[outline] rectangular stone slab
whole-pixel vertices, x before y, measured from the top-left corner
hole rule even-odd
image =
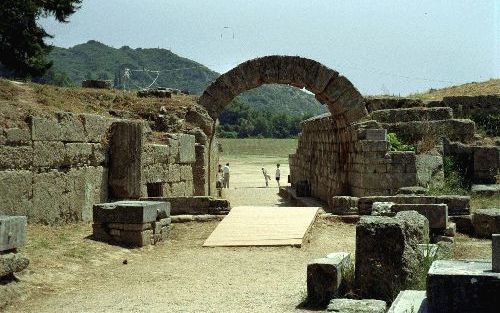
[[[161,218],[165,218],[170,216],[170,202],[152,201],[117,201],[119,202],[98,204],[93,206],[93,219],[94,223],[117,223],[140,224],[153,222]]]
[[[26,240],[27,226],[27,216],[12,216],[0,215],[0,251],[4,251],[14,249],[21,247],[25,244]]]
[[[500,273],[493,272],[491,262],[483,261],[438,260],[433,262],[427,277],[427,296],[430,312],[452,313],[473,312],[491,313],[498,312],[500,305]]]
[[[387,313],[412,313],[410,312],[419,313],[430,313],[427,307],[426,292],[422,290],[404,290],[399,293],[396,299],[395,299]]]
[[[434,229],[446,229],[448,220],[448,210],[447,205],[443,204],[395,204],[391,206],[391,211],[397,213],[397,212],[414,210],[423,215],[429,220],[429,228]]]

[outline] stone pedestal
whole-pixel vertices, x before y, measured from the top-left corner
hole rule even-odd
[[[490,262],[480,261],[438,260],[433,262],[427,277],[427,295],[430,312],[451,313],[491,313],[498,312],[500,305],[500,273],[494,273]]]
[[[10,216],[0,215],[0,278],[4,277],[23,270],[29,265],[29,260],[17,252],[17,248],[23,247],[26,241],[27,225],[27,216]]]
[[[97,240],[134,247],[139,247],[154,244],[167,238],[171,222],[170,213],[170,203],[157,201],[119,201],[112,203],[95,204],[93,208],[93,237]]]

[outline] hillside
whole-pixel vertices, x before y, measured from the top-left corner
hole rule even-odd
[[[121,89],[125,84],[128,89],[138,89],[150,85],[154,80],[157,74],[138,71],[144,69],[161,71],[155,86],[170,87],[188,91],[193,94],[199,95],[219,74],[196,62],[179,56],[168,50],[159,48],[145,49],[139,48],[135,49],[125,46],[117,49],[92,40],[85,43],[67,49],[55,47],[51,53],[50,58],[54,64],[50,73],[43,78],[45,82],[60,85],[70,84],[79,86],[84,79],[104,79],[113,80],[116,87]],[[293,87],[277,85],[268,85],[244,93],[239,99],[256,109],[274,112],[288,112],[293,116],[316,115],[326,112],[324,107],[319,104],[312,95]],[[124,74],[125,68],[131,69],[129,81],[124,80]]]
[[[408,98],[412,98],[424,100],[440,100],[444,97],[449,96],[467,96],[490,95],[500,95],[500,79],[492,79],[482,82],[473,82],[460,85],[447,87],[439,89],[430,89],[428,92],[424,93],[411,94]]]

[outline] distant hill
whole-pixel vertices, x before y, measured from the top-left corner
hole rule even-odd
[[[144,69],[161,71],[155,85],[186,90],[193,94],[200,95],[207,86],[220,75],[199,63],[179,56],[169,50],[156,48],[147,49],[139,48],[135,49],[125,46],[117,49],[93,40],[86,43],[67,48],[55,47],[49,57],[54,63],[53,68],[44,80],[49,83],[63,85],[69,83],[79,86],[84,79],[102,79],[113,80],[116,87],[121,88],[126,85],[127,89],[137,89],[145,87],[152,83],[157,74],[138,71]],[[316,101],[313,95],[304,92],[294,87],[278,85],[267,85],[244,93],[239,99],[256,109],[273,112],[287,112],[294,116],[317,115],[326,112],[325,108]],[[131,70],[130,80],[125,81],[124,77],[125,67]]]

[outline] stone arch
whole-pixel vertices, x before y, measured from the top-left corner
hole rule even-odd
[[[344,138],[351,138],[350,125],[368,115],[364,99],[359,92],[348,79],[331,69],[316,61],[296,56],[282,56],[274,55],[253,59],[242,63],[216,79],[211,85],[207,87],[198,101],[208,112],[214,121],[209,142],[209,151],[213,151],[213,139],[215,135],[215,127],[219,116],[230,102],[237,96],[243,92],[267,84],[285,84],[306,89],[315,94],[316,99],[321,103],[327,106],[332,116],[328,120],[332,125],[335,133],[330,133],[329,136],[343,138],[336,143],[340,156],[339,164],[349,162],[348,155],[343,156],[340,151],[350,151],[349,141]],[[212,175],[214,171],[210,152],[208,162],[208,191],[211,195],[211,186],[214,179]],[[347,182],[347,170],[341,170],[338,174],[342,176],[341,182]],[[343,186],[338,188],[347,189]]]
[[[346,126],[368,115],[363,97],[347,78],[316,61],[296,56],[281,56],[275,55],[252,59],[241,64],[219,77],[205,90],[199,100],[199,104],[205,107],[214,121],[231,101],[242,92],[267,84],[286,84],[301,88],[305,88],[315,94],[316,99],[321,103],[327,106],[339,127]]]

